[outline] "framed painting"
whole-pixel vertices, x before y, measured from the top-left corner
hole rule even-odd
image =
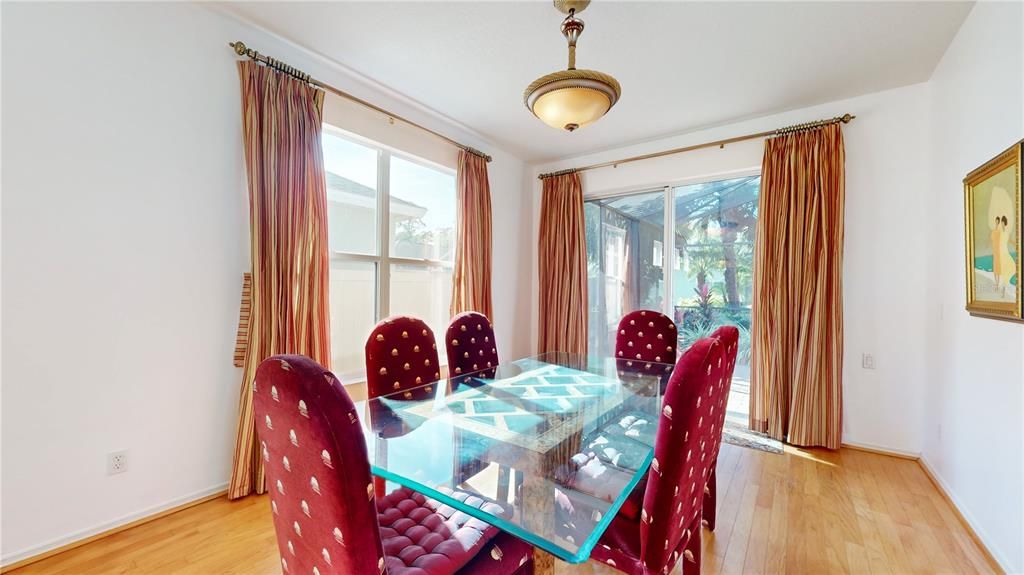
[[[1021,191],[1021,173],[1022,141],[1013,146],[968,174],[964,179],[965,203],[967,310],[973,314],[1002,317],[1021,318],[1022,291],[1021,286],[1021,224],[1022,214]]]

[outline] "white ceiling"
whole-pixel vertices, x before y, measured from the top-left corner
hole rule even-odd
[[[640,3],[597,0],[580,16],[587,24],[578,46],[578,66],[610,73],[622,83],[623,97],[605,118],[572,134],[555,130],[536,120],[522,104],[522,91],[534,78],[566,66],[566,44],[558,29],[562,16],[548,2],[324,3],[269,2],[224,4],[225,9],[292,41],[336,61],[478,131],[498,145],[528,161],[541,161],[586,153],[666,135],[817,104],[927,80],[970,9],[971,3],[931,2]]]

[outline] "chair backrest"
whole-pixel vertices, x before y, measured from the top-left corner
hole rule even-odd
[[[726,375],[726,379],[731,383],[738,355],[739,331],[736,327],[730,326],[720,326],[710,337],[719,339],[724,346],[725,344],[728,361]]]
[[[328,371],[306,356],[278,355],[263,361],[257,369],[253,386],[255,419],[284,574],[381,573],[385,563],[365,442],[353,403],[339,381]]]
[[[480,313],[470,311],[462,313],[453,318],[446,332],[445,342],[448,361],[449,374],[453,379],[460,375],[485,370],[493,372],[492,368],[498,365],[498,356],[493,328],[488,318]],[[481,376],[489,377],[486,372]]]
[[[699,518],[706,484],[718,454],[731,380],[729,376],[736,357],[738,333],[735,327],[725,327],[716,332],[717,337],[704,338],[693,344],[682,356],[674,369],[665,393],[656,438],[654,459],[651,464],[641,514],[641,559],[650,571],[660,573],[666,567],[675,564],[681,552],[680,546],[691,537],[687,530],[700,529]]]
[[[440,379],[440,371],[437,349],[433,333],[423,320],[408,316],[395,316],[383,320],[375,326],[368,338],[365,347],[368,395],[373,398],[406,390],[405,399],[425,399],[432,396],[434,391],[432,384]]]
[[[677,331],[675,323],[667,316],[659,312],[651,310],[636,310],[625,315],[620,322],[616,336],[615,357],[627,369],[643,370],[646,363],[651,362],[674,364],[676,359]]]

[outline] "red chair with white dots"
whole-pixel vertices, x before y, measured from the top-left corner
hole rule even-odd
[[[621,369],[636,371],[651,370],[649,363],[674,364],[676,358],[677,330],[674,322],[664,314],[651,310],[636,310],[625,315],[620,322],[616,336],[615,355]]]
[[[451,321],[445,335],[445,344],[448,361],[449,376],[454,388],[464,385],[474,385],[473,378],[489,379],[495,377],[498,360],[497,344],[492,324],[486,316],[477,312],[468,311],[457,315]],[[507,500],[511,470],[505,466],[499,466],[497,496],[499,500]],[[488,462],[482,460],[471,466],[465,462],[460,463],[460,474],[457,478],[460,482],[471,477],[486,468]],[[517,485],[522,482],[521,474],[517,479]]]
[[[469,311],[460,314],[453,318],[446,332],[446,349],[450,376],[457,381],[459,375],[481,372],[479,375],[484,378],[493,377],[494,369],[498,364],[498,356],[493,328],[488,318],[480,313]]]
[[[727,351],[727,360],[725,378],[731,383],[737,358],[739,332],[735,327],[727,326],[721,326],[712,334],[711,338],[718,338]],[[717,514],[717,478],[716,473],[717,459],[712,467],[705,491],[702,509],[703,520],[708,529],[713,531],[715,527]],[[726,397],[726,404],[728,404],[728,397]]]
[[[306,356],[280,355],[265,360],[258,368],[253,387],[255,415],[283,573],[309,575],[380,575],[528,575],[533,573],[532,547],[490,525],[404,487],[385,495],[374,487],[358,412],[341,383],[329,372]],[[469,505],[487,509],[487,513],[504,513],[498,504],[467,493],[455,492],[455,496]]]
[[[436,384],[440,378],[440,369],[436,344],[433,333],[423,320],[409,316],[393,316],[379,322],[370,333],[365,345],[365,358],[368,396],[372,398],[397,393],[394,399],[417,400],[431,399],[434,395]],[[381,437],[394,437],[408,432],[405,422],[399,418],[383,425],[375,418],[371,422],[373,430]],[[377,442],[376,458],[381,461],[387,461],[387,442]],[[381,477],[374,477],[376,488],[383,490],[385,482]]]
[[[654,457],[651,464],[639,518],[633,519],[621,514],[616,516],[593,550],[592,558],[631,575],[666,574],[683,558],[683,574],[700,574],[701,526],[706,487],[718,456],[733,364],[736,358],[738,333],[735,327],[723,327],[712,337],[699,340],[684,353],[674,369],[665,393],[656,437]]]
[[[423,320],[408,316],[394,316],[381,321],[374,328],[368,338],[365,347],[368,396],[375,397],[402,392],[405,399],[426,399],[433,396],[434,388],[432,384],[440,380],[440,369],[436,344],[433,333]]]

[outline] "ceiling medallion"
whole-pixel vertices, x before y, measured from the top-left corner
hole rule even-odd
[[[567,15],[561,25],[561,30],[568,42],[568,69],[542,76],[529,85],[524,93],[524,103],[534,115],[549,126],[571,132],[594,122],[604,116],[620,98],[621,88],[617,80],[608,74],[592,70],[575,69],[576,43],[584,28],[584,22],[575,16],[589,5],[590,0],[553,0],[554,7]]]

